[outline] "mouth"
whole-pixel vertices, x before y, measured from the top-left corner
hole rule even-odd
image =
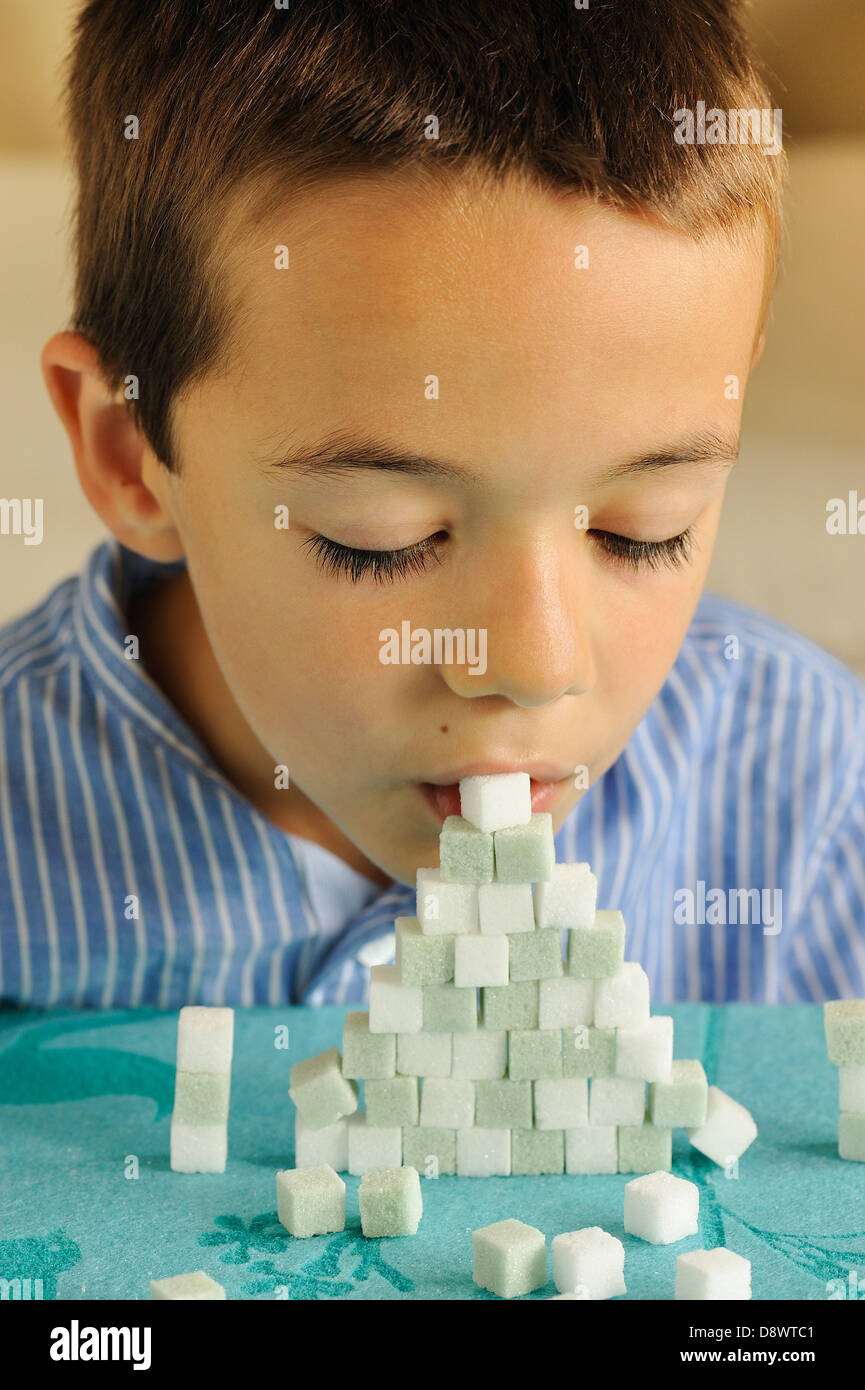
[[[421,782],[417,784],[426,804],[441,825],[447,817],[461,815],[459,780],[451,782]],[[566,775],[537,777],[530,775],[532,813],[550,812],[572,778],[570,771]],[[474,770],[462,772],[461,777],[485,775],[490,770],[485,768],[484,772]],[[523,769],[510,767],[507,771],[518,771]],[[501,772],[505,769],[494,769]]]

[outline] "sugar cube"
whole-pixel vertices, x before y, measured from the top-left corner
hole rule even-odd
[[[307,1125],[298,1111],[295,1116],[295,1165],[297,1169],[314,1168],[327,1165],[337,1172],[346,1172],[348,1168],[348,1133],[347,1120],[343,1118],[328,1126],[317,1128]]]
[[[331,1167],[323,1165],[319,1168],[284,1170],[276,1173],[278,1220],[293,1236],[303,1238],[345,1230],[345,1183]]]
[[[555,849],[551,813],[533,813],[528,824],[498,830],[494,833],[495,871],[496,881],[511,884],[543,881],[551,878],[555,862]]]
[[[340,1118],[356,1111],[358,1104],[358,1088],[355,1082],[342,1076],[340,1053],[335,1046],[320,1054],[295,1064],[291,1067],[289,1095],[308,1125],[320,1128],[334,1123]]]
[[[189,1005],[180,1009],[178,1020],[177,1047],[177,1070],[183,1072],[207,1072],[221,1074],[230,1072],[233,1048],[234,1012],[233,1008]]]
[[[668,1080],[652,1082],[649,1087],[649,1112],[652,1123],[662,1127],[699,1127],[705,1122],[708,1099],[708,1086],[704,1068],[699,1060],[673,1059]]]
[[[418,1124],[419,1102],[418,1078],[414,1076],[396,1076],[385,1080],[370,1080],[365,1082],[364,1097],[367,1122],[372,1127],[399,1127]]]
[[[454,977],[454,946],[458,937],[454,935],[432,935],[423,932],[416,917],[400,917],[395,919],[396,961],[401,982],[406,985],[419,985],[450,982]]]
[[[515,1080],[532,1080],[557,1078],[562,1076],[562,1051],[561,1030],[538,1030],[511,1030],[508,1036],[508,1076]]]
[[[485,775],[461,779],[459,785],[461,813],[464,818],[483,831],[489,832],[528,823],[532,815],[531,798],[531,783],[529,773],[517,772],[508,774]]]
[[[565,1171],[569,1174],[597,1174],[618,1172],[617,1126],[590,1126],[565,1129]]]
[[[595,912],[593,920],[588,926],[574,928],[569,931],[567,940],[568,972],[572,977],[595,980],[615,976],[621,968],[624,960],[625,936],[625,922],[620,910],[603,909]]]
[[[350,1011],[346,1014],[342,1036],[342,1073],[344,1077],[355,1079],[385,1079],[395,1076],[396,1038],[395,1033],[371,1033],[369,1027],[369,1014],[364,1011]]]
[[[497,987],[485,987],[482,991],[482,1020],[484,1028],[493,1031],[511,1030],[517,1028],[537,1028],[539,1018],[539,985],[536,979]]]
[[[483,935],[496,935],[529,932],[535,929],[534,911],[531,885],[527,883],[514,884],[493,882],[478,887],[478,909],[480,930]]]
[[[393,1237],[416,1234],[422,1214],[422,1201],[418,1171],[413,1166],[408,1165],[394,1168],[368,1170],[362,1177],[358,1190],[358,1198],[363,1235],[370,1238]]]
[[[570,930],[591,928],[594,922],[597,892],[597,880],[588,863],[564,863],[554,865],[551,878],[538,883],[534,897],[535,917],[538,928],[553,928]]]
[[[459,988],[452,984],[424,985],[422,992],[422,1018],[423,1030],[430,1033],[441,1032],[452,1033],[474,1031],[477,1026],[477,1013],[476,990],[472,988]]]
[[[400,1074],[418,1076],[450,1076],[452,1066],[452,1039],[450,1034],[425,1032],[413,1034],[397,1034],[397,1070]]]
[[[602,1029],[582,1026],[572,1029],[562,1029],[563,1054],[563,1075],[567,1077],[613,1077],[615,1070],[616,1046],[616,1033],[614,1029]]]
[[[751,1296],[751,1265],[747,1259],[723,1247],[718,1247],[711,1250],[700,1250],[683,1253],[677,1257],[674,1300],[697,1300],[718,1301],[749,1300]]]
[[[670,1079],[673,1056],[673,1020],[671,1016],[653,1015],[646,1023],[632,1027],[619,1027],[617,1033],[616,1056],[616,1074],[652,1082],[660,1082]]]
[[[425,1078],[421,1097],[420,1126],[444,1129],[459,1129],[473,1125],[475,1112],[475,1086],[471,1080],[448,1078]]]
[[[854,1112],[843,1112],[839,1117],[839,1156],[844,1159],[865,1162],[865,1114]]]
[[[564,1135],[562,1129],[546,1130],[514,1127],[511,1132],[511,1171],[513,1175],[562,1174],[564,1165]]]
[[[476,1083],[476,1124],[482,1128],[530,1128],[532,1124],[532,1090],[530,1081],[498,1080],[481,1080]]]
[[[544,1028],[570,1028],[582,1025],[589,1028],[594,1022],[594,981],[590,979],[579,979],[568,976],[540,980],[539,1003],[539,1027]]]
[[[408,1126],[403,1128],[403,1163],[415,1167],[425,1178],[432,1179],[445,1175],[456,1174],[456,1131],[452,1129],[435,1129],[428,1127]]]
[[[560,1078],[556,1079],[542,1079],[534,1081],[534,1114],[536,1127],[541,1130],[556,1129],[567,1130],[588,1125],[588,1082],[582,1078]]]
[[[229,1111],[230,1073],[186,1072],[177,1070],[175,1080],[175,1089],[173,1117],[179,1124],[194,1125],[214,1125],[227,1123]]]
[[[865,1066],[839,1066],[839,1106],[841,1111],[857,1113],[865,1113]]]
[[[599,1227],[595,1226],[560,1234],[554,1237],[552,1242],[553,1276],[559,1293],[581,1291],[588,1300],[597,1301],[620,1296],[626,1292],[624,1276],[624,1247],[621,1241]]]
[[[494,867],[493,836],[480,830],[463,817],[449,816],[444,821],[439,839],[441,876],[443,881],[477,885],[493,882]]]
[[[472,1235],[473,1259],[473,1280],[481,1287],[503,1298],[511,1298],[527,1294],[543,1286],[547,1281],[547,1251],[545,1238],[541,1231],[515,1219],[508,1219],[474,1231]]]
[[[423,1026],[423,992],[421,986],[402,984],[398,965],[382,965],[370,968],[369,1003],[369,1030],[373,1033],[416,1033],[421,1031]]]
[[[469,1033],[453,1034],[452,1077],[471,1080],[498,1079],[505,1077],[507,1062],[507,1032],[484,1029]]]
[[[402,1128],[394,1126],[374,1126],[369,1123],[365,1112],[357,1112],[348,1117],[348,1173],[354,1176],[361,1176],[372,1168],[398,1167],[403,1163],[402,1144]]]
[[[634,1172],[647,1174],[661,1170],[669,1171],[672,1165],[672,1129],[657,1127],[646,1120],[640,1124],[618,1125],[618,1169],[620,1173]]]
[[[594,1125],[638,1125],[643,1122],[645,1107],[645,1083],[635,1079],[612,1077],[592,1077],[589,1100],[589,1124]]]
[[[740,1157],[758,1135],[757,1127],[750,1112],[716,1086],[709,1086],[708,1091],[706,1119],[701,1126],[687,1129],[688,1137],[692,1145],[721,1166],[725,1166]]]
[[[650,1015],[650,996],[648,975],[637,962],[624,962],[617,975],[597,981],[594,995],[595,1025],[601,1028],[630,1028],[648,1023]]]
[[[865,999],[846,999],[826,1002],[824,1006],[824,1025],[829,1060],[837,1066],[857,1067],[865,1065]]]
[[[676,1177],[667,1171],[654,1171],[626,1183],[624,1191],[624,1231],[653,1244],[668,1244],[698,1233],[699,1189],[695,1183]]]
[[[531,933],[511,935],[508,939],[510,980],[515,982],[536,981],[557,977],[563,975],[561,935],[557,929],[537,929]]]
[[[509,945],[507,936],[486,936],[478,934],[466,934],[455,938],[453,981],[457,987],[503,986],[509,983]]]
[[[170,1167],[173,1171],[188,1173],[203,1173],[224,1172],[227,1158],[227,1125],[223,1123],[211,1125],[192,1125],[179,1123],[172,1117],[170,1125]]]
[[[150,1280],[150,1300],[184,1300],[189,1301],[226,1300],[225,1288],[203,1271],[197,1271],[189,1274],[183,1274],[157,1280]]]
[[[456,1135],[456,1175],[468,1177],[508,1176],[511,1172],[511,1130],[506,1128],[495,1129],[475,1127],[459,1129]]]
[[[438,868],[422,868],[417,871],[416,916],[425,935],[454,935],[478,930],[478,889],[476,885],[444,881]]]

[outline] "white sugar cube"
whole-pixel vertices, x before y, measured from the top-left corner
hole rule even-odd
[[[840,1066],[838,1070],[839,1074],[839,1108],[842,1112],[865,1113],[865,1066]]]
[[[179,1011],[177,1041],[177,1070],[183,1072],[204,1072],[222,1074],[230,1072],[233,1049],[234,1019],[234,1009],[225,1007],[185,1006]]]
[[[595,1026],[602,1029],[637,1027],[648,1022],[650,1015],[650,994],[648,977],[639,963],[625,961],[616,975],[595,981],[594,1007],[595,1015]]]
[[[172,1118],[170,1125],[170,1167],[173,1171],[187,1173],[212,1173],[225,1171],[227,1155],[227,1127],[226,1123],[211,1125],[194,1125],[178,1123]]]
[[[557,1078],[533,1081],[535,1127],[540,1130],[567,1129],[588,1126],[588,1081],[584,1078]]]
[[[463,778],[459,784],[461,815],[482,831],[490,832],[528,823],[532,815],[530,775],[524,772]]]
[[[473,1127],[456,1130],[456,1167],[458,1176],[470,1177],[509,1176],[511,1171],[511,1131],[507,1129],[495,1129]]]
[[[646,1086],[642,1080],[614,1077],[596,1077],[591,1080],[589,1107],[589,1125],[612,1126],[642,1125],[644,1119]]]
[[[201,1270],[188,1274],[183,1274],[157,1280],[150,1280],[150,1299],[155,1300],[176,1300],[193,1301],[226,1300],[225,1288]]]
[[[475,1113],[475,1087],[473,1081],[449,1078],[425,1078],[422,1091],[420,1113],[420,1126],[447,1129],[467,1128],[473,1125]]]
[[[346,1121],[348,1133],[348,1173],[354,1176],[362,1176],[370,1170],[380,1168],[397,1168],[402,1166],[402,1131],[400,1127],[385,1127],[368,1125],[365,1111],[356,1111]]]
[[[423,1019],[423,987],[406,985],[401,982],[399,967],[394,965],[372,967],[370,971],[369,1000],[369,1033],[417,1033],[421,1031]],[[396,1164],[379,1166],[401,1166]]]
[[[686,1132],[692,1145],[724,1168],[740,1157],[757,1136],[758,1130],[753,1118],[747,1109],[716,1086],[709,1086],[708,1091],[707,1115],[704,1124],[696,1128],[687,1128]]]
[[[439,868],[422,868],[417,870],[416,915],[422,931],[427,935],[454,935],[478,931],[478,888],[475,884],[443,881]]]
[[[594,1021],[594,993],[596,981],[592,979],[581,979],[568,976],[541,980],[539,994],[539,1028],[544,1029],[569,1028],[582,1026],[591,1027]]]
[[[671,1078],[673,1055],[673,1020],[671,1016],[656,1015],[649,1018],[647,1023],[633,1027],[621,1027],[617,1030],[616,1043],[616,1075],[660,1083]]]
[[[337,1172],[346,1172],[348,1168],[348,1135],[347,1120],[342,1118],[327,1126],[316,1128],[307,1125],[298,1110],[295,1115],[295,1169],[301,1169],[328,1166]]]
[[[589,1227],[555,1236],[551,1243],[554,1282],[559,1293],[580,1292],[588,1299],[593,1301],[609,1299],[627,1293],[623,1272],[625,1252],[622,1242],[599,1227]]]
[[[507,1031],[479,1028],[469,1032],[453,1033],[452,1077],[474,1080],[494,1080],[505,1078],[507,1058]]]
[[[451,1035],[447,1033],[434,1033],[423,1031],[418,1033],[398,1035],[396,1041],[396,1068],[399,1075],[442,1077],[450,1076],[452,1067],[452,1046]]]
[[[590,1126],[565,1130],[565,1171],[569,1174],[597,1174],[618,1172],[617,1126]]]
[[[507,936],[485,936],[478,934],[469,934],[454,937],[454,985],[460,987],[502,986],[509,984],[509,947]]]
[[[497,935],[531,931],[535,929],[534,910],[531,883],[512,884],[495,882],[478,886],[478,905],[480,932],[486,935]]]
[[[537,882],[534,897],[535,919],[538,928],[553,928],[568,929],[591,928],[594,921],[598,884],[587,862],[555,864],[551,879]]]
[[[634,1179],[626,1184],[624,1191],[624,1230],[653,1244],[668,1244],[698,1232],[699,1190],[696,1184],[674,1176],[666,1171],[657,1171]]]
[[[697,1300],[718,1301],[751,1300],[751,1265],[747,1259],[723,1247],[710,1250],[695,1250],[677,1256],[674,1300]]]

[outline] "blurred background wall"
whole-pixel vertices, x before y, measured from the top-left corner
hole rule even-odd
[[[828,536],[825,503],[854,489],[865,499],[865,74],[865,0],[755,0],[748,10],[751,31],[770,72],[774,104],[783,108],[783,136],[791,160],[786,239],[765,354],[749,385],[741,457],[731,479],[708,587],[766,610],[818,641],[865,677],[865,536]],[[0,548],[0,622],[30,605],[62,577],[75,572],[104,531],[79,489],[68,443],[45,392],[38,361],[44,340],[67,323],[69,274],[66,222],[71,191],[65,166],[58,72],[79,0],[4,0],[0,9],[0,187],[6,212],[0,231],[0,496],[44,498],[44,523],[52,542],[28,547],[9,541]]]

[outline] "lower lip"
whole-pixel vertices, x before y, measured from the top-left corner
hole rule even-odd
[[[441,825],[448,816],[459,816],[461,812],[459,790],[459,785],[439,786],[427,783],[419,783],[419,787],[427,804]],[[569,778],[554,782],[531,779],[531,795],[532,813],[538,813],[550,811]]]

